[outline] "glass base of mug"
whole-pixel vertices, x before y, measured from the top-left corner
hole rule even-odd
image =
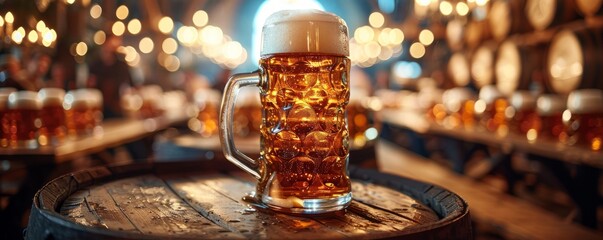
[[[337,197],[326,199],[301,199],[293,196],[285,199],[274,198],[266,195],[261,195],[261,201],[271,209],[276,211],[288,213],[301,214],[322,214],[341,210],[347,207],[350,203],[352,199],[352,193],[348,193]]]

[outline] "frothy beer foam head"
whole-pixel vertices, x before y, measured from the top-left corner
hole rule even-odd
[[[65,95],[65,91],[63,89],[55,88],[42,88],[38,93],[38,97],[42,103],[43,106],[50,106],[61,105],[63,101]]]
[[[581,89],[571,92],[568,96],[567,107],[572,113],[577,114],[602,113],[603,113],[603,91],[596,89]]]
[[[39,100],[37,96],[37,92],[29,91],[17,91],[19,92],[14,92],[9,95],[8,101],[8,105],[9,109],[24,109],[39,110],[41,107],[41,103]]]
[[[536,98],[533,94],[528,91],[517,91],[512,94],[510,98],[510,102],[513,107],[518,110],[527,110],[534,109],[536,105]]]
[[[321,53],[345,56],[349,56],[349,48],[348,29],[346,23],[339,17],[331,13],[324,12],[319,10],[283,10],[275,13],[268,17],[263,27],[262,34],[262,38],[260,51],[262,56],[267,55],[281,53]]]
[[[540,96],[537,100],[537,111],[540,115],[545,116],[550,116],[555,114],[559,114],[565,110],[566,108],[566,99],[558,95],[550,94]]]

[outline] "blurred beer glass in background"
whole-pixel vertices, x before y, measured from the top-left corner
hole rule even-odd
[[[566,132],[568,136],[567,144],[574,145],[584,146],[594,151],[600,151],[603,137],[603,91],[598,89],[581,89],[572,91],[568,96],[567,103],[567,110],[564,111],[561,118],[566,126]]]
[[[18,91],[14,88],[0,88],[0,122],[1,126],[0,133],[0,146],[7,147],[9,143],[8,139],[10,135],[10,123],[8,103],[8,100],[10,93]]]
[[[474,110],[476,115],[479,119],[480,126],[491,132],[495,132],[501,135],[505,135],[508,133],[508,129],[505,112],[508,106],[508,101],[499,91],[494,85],[488,85],[481,88],[479,94],[479,100],[475,101]]]
[[[218,125],[218,118],[219,110],[221,99],[221,94],[218,90],[204,88],[200,88],[195,92],[194,97],[194,101],[198,112],[194,118],[190,119],[188,125],[190,129],[200,134],[201,136],[206,137],[216,136],[219,132]]]
[[[447,116],[443,124],[447,127],[454,127],[452,128],[462,127],[468,129],[472,128],[474,124],[474,110],[475,94],[470,90],[464,87],[457,87],[445,91],[442,95],[442,102],[444,105],[447,112]]]
[[[41,121],[40,135],[38,139],[39,145],[58,144],[63,139],[66,134],[66,120],[65,111],[63,107],[63,103],[65,92],[63,89],[55,88],[43,88],[38,93],[38,97],[42,105],[42,108],[40,114]]]
[[[12,147],[34,148],[38,147],[37,138],[38,130],[41,126],[40,114],[41,106],[41,102],[39,101],[37,92],[29,91],[18,91],[10,94],[8,100],[10,129],[9,144]]]
[[[366,144],[367,138],[366,140],[365,131],[370,127],[369,111],[366,106],[369,99],[369,93],[365,90],[357,88],[352,88],[350,94],[350,100],[347,107],[347,118],[349,134],[352,145],[358,147],[362,147]]]
[[[553,94],[545,94],[538,97],[537,102],[537,111],[541,124],[541,130],[540,134],[547,138],[551,139],[555,139],[561,142],[565,143],[567,140],[567,134],[565,131],[565,127],[562,120],[562,114],[566,107],[567,99],[559,95]]]
[[[102,95],[97,89],[78,89],[67,92],[64,99],[63,104],[66,115],[66,122],[68,133],[72,135],[88,134],[92,134],[96,127],[100,127],[103,118],[102,109]]]
[[[262,123],[262,106],[260,100],[260,94],[258,90],[253,88],[242,88],[239,92],[237,96],[237,102],[235,103],[234,126],[234,131],[237,137],[245,137],[252,136],[260,134],[260,127]]]
[[[139,116],[142,118],[148,118],[157,117],[163,114],[163,105],[162,98],[164,93],[162,88],[157,85],[146,85],[139,88],[138,93],[142,100],[142,104],[139,110]]]
[[[517,91],[512,94],[510,98],[510,103],[512,108],[506,110],[506,114],[508,118],[510,127],[513,132],[526,136],[527,140],[533,141],[537,139],[542,126],[537,113],[536,112],[536,98],[530,91]]]

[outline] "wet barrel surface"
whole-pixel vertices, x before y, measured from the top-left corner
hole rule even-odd
[[[35,198],[26,235],[27,239],[98,239],[109,238],[132,239],[294,239],[365,239],[399,237],[404,236],[409,239],[452,238],[466,239],[472,237],[467,204],[457,195],[439,187],[371,170],[356,168],[349,169],[353,184],[353,201],[347,209],[327,215],[309,216],[295,216],[272,211],[260,204],[253,198],[245,195],[255,189],[255,181],[242,172],[219,169],[226,162],[205,162],[192,165],[188,163],[154,163],[96,168],[60,177],[50,182],[38,192]]]

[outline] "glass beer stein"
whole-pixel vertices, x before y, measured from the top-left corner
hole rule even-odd
[[[488,85],[481,88],[479,92],[479,100],[476,101],[474,105],[474,111],[479,121],[480,125],[488,131],[497,133],[504,136],[508,133],[507,120],[506,122],[507,117],[505,113],[509,105],[507,100],[498,90],[494,85]]]
[[[449,115],[445,119],[444,126],[456,128],[461,126],[467,129],[472,129],[474,122],[474,111],[473,106],[475,101],[475,97],[472,91],[467,88],[463,87],[456,87],[445,91],[442,96],[442,101]]]
[[[562,120],[562,114],[566,107],[566,100],[562,96],[553,94],[547,94],[540,96],[537,100],[537,112],[539,116],[541,129],[541,133],[540,134],[547,138],[557,140],[564,143],[567,139],[567,135],[565,131],[565,127]]]
[[[566,132],[568,136],[567,144],[586,147],[594,151],[601,151],[603,138],[603,105],[601,104],[603,101],[603,91],[598,89],[581,89],[572,91],[568,96],[567,105],[567,110],[563,112],[562,119],[566,127]]]
[[[516,91],[511,95],[510,100],[510,104],[512,108],[511,112],[506,112],[509,122],[510,127],[514,132],[525,136],[529,140],[534,140],[538,137],[538,133],[541,128],[541,123],[539,119],[538,115],[536,111],[536,98],[531,92],[527,91]]]
[[[9,95],[8,104],[8,108],[10,109],[9,116],[10,135],[9,136],[9,145],[14,148],[34,148],[38,147],[37,136],[39,128],[41,124],[39,117],[41,107],[41,103],[37,96],[37,92],[27,91],[17,91],[19,92],[14,92]]]
[[[8,141],[10,134],[10,117],[8,105],[8,99],[10,94],[17,91],[15,88],[0,88],[0,121],[1,125],[0,136],[0,144],[3,148],[8,146]]]
[[[303,10],[301,11],[280,11],[270,16],[264,25],[262,35],[260,69],[256,72],[232,75],[225,89],[220,114],[220,137],[226,158],[258,179],[255,198],[274,210],[291,213],[308,214],[317,214],[335,211],[345,208],[351,201],[351,183],[347,174],[349,152],[348,131],[346,120],[346,109],[349,99],[349,90],[348,83],[350,68],[347,27],[344,21],[335,15],[315,10]],[[233,137],[233,112],[238,90],[245,86],[259,86],[262,107],[261,142],[260,157],[256,160],[243,154],[235,148]]]
[[[39,140],[40,145],[58,144],[66,134],[66,118],[63,103],[65,92],[63,89],[55,88],[43,88],[38,93],[38,97],[42,105],[41,113],[40,111],[41,124]]]

